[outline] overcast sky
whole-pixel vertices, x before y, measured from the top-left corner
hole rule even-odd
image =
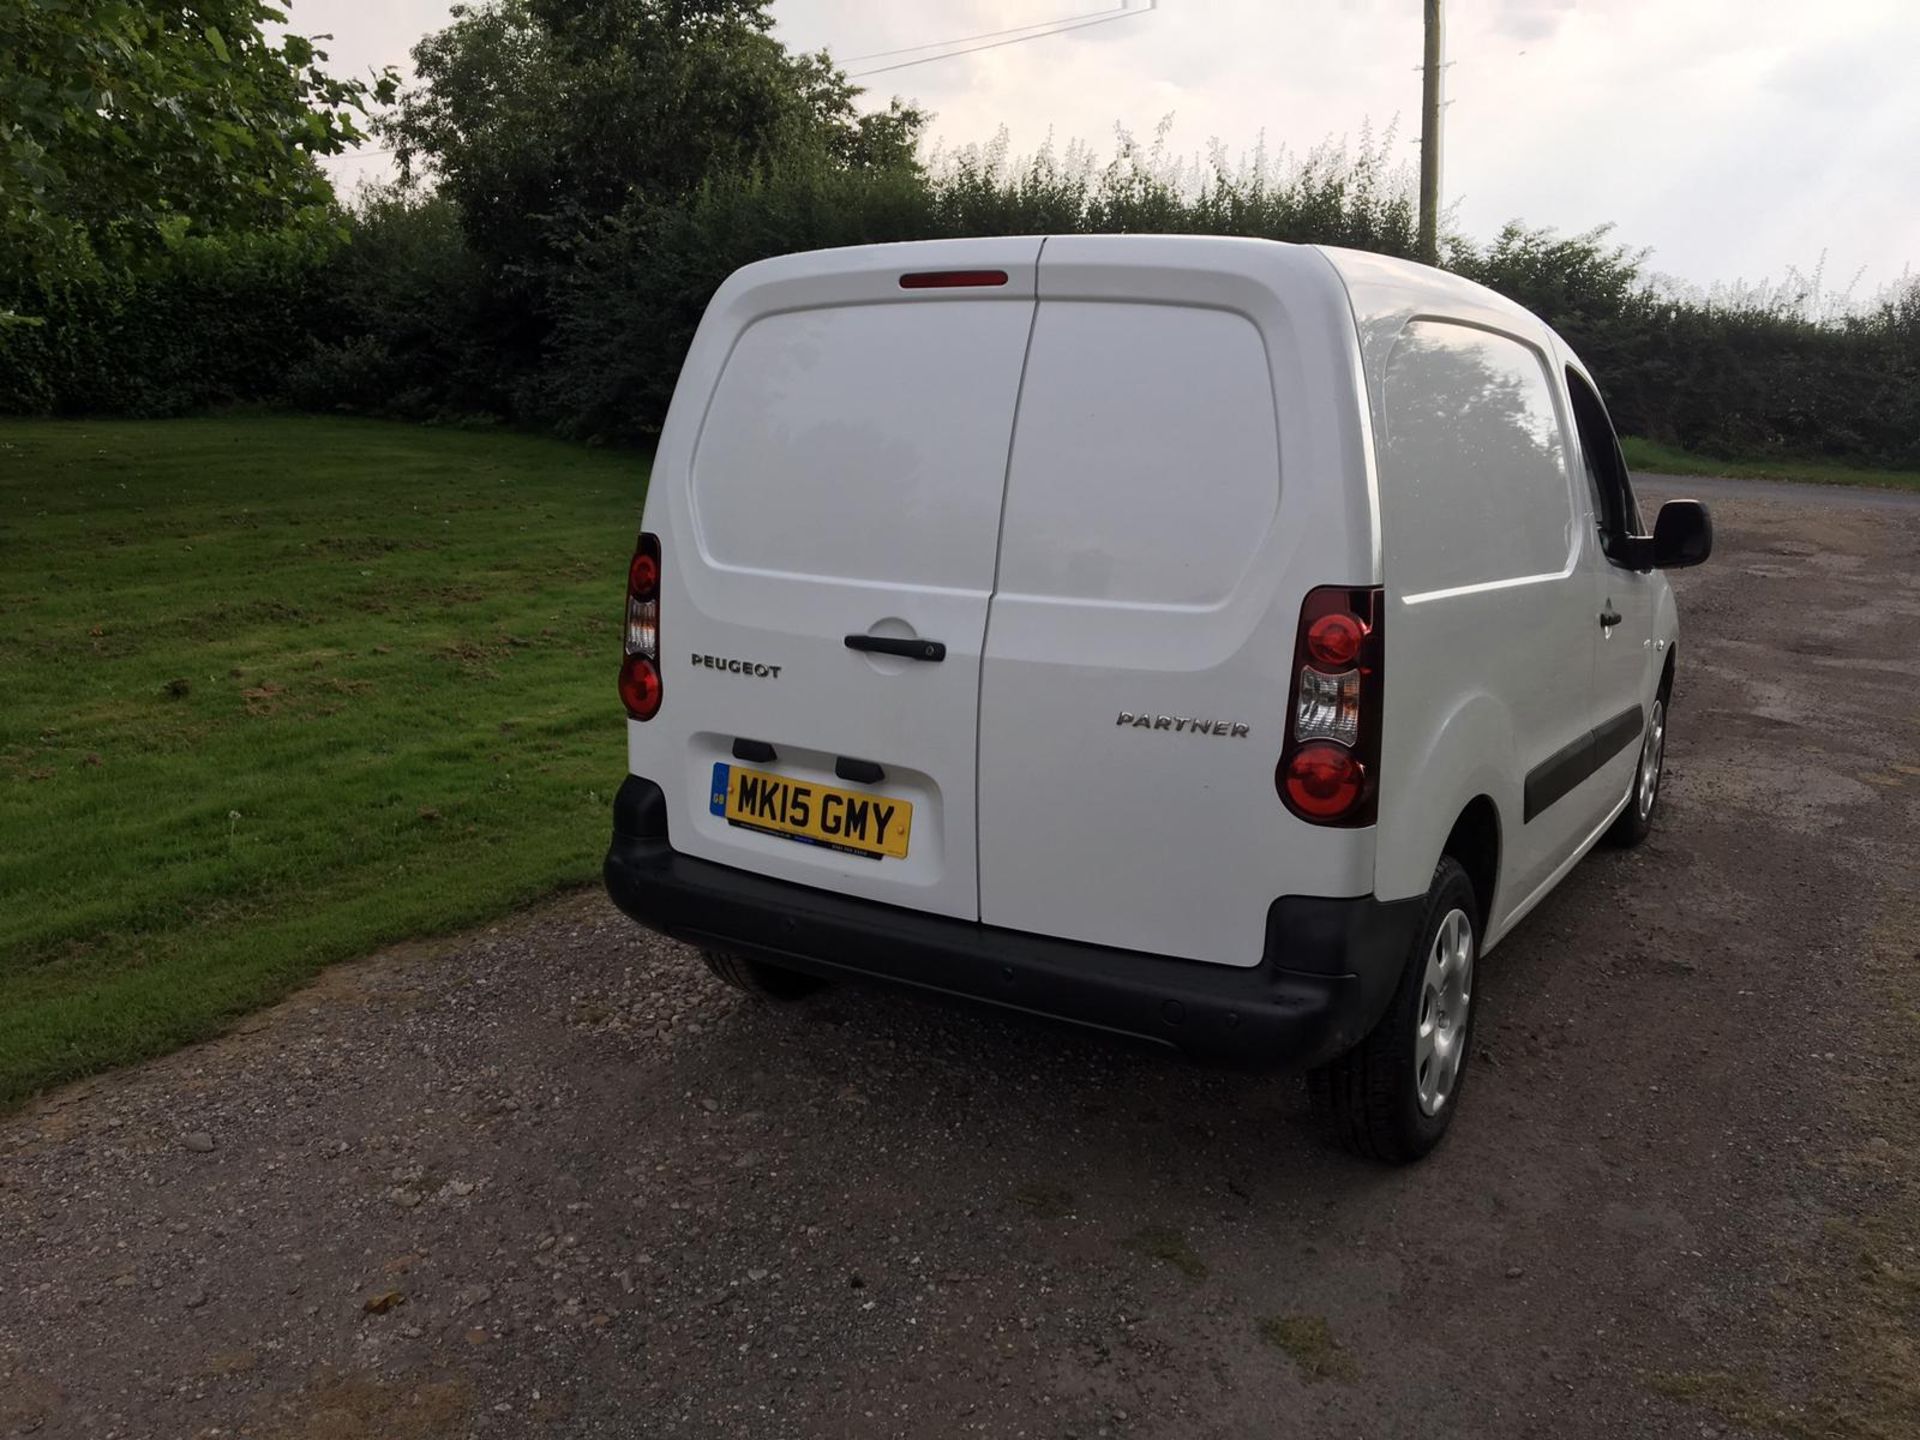
[[[1612,220],[1622,240],[1653,248],[1653,268],[1701,286],[1811,271],[1826,252],[1826,285],[1867,297],[1920,261],[1920,88],[1907,73],[1920,49],[1920,2],[1897,0],[1449,0],[1444,192],[1458,228],[1484,239],[1511,217],[1572,231]],[[933,136],[950,147],[986,141],[1004,124],[1016,152],[1079,138],[1108,154],[1116,124],[1147,138],[1170,115],[1174,149],[1197,154],[1216,136],[1237,154],[1261,136],[1297,150],[1397,123],[1396,155],[1417,164],[1421,0],[1161,0],[1151,13],[866,78],[874,101],[901,93],[934,111]],[[854,71],[932,52],[854,62],[849,57],[1114,9],[1108,0],[775,0],[780,37],[797,48],[828,48]],[[448,18],[438,0],[291,0],[293,29],[330,33],[336,71],[405,63],[412,41]],[[386,157],[350,156],[333,165],[340,180],[385,171]]]

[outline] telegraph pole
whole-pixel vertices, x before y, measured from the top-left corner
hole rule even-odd
[[[1438,220],[1441,164],[1441,140],[1440,131],[1442,107],[1443,0],[1424,0],[1425,32],[1420,150],[1419,257],[1429,264],[1438,264]]]

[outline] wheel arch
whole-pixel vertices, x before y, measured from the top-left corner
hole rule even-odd
[[[1502,853],[1502,840],[1499,810],[1491,796],[1481,793],[1470,800],[1457,816],[1442,848],[1442,855],[1451,857],[1466,871],[1481,910],[1480,923],[1483,937],[1491,927],[1498,886]]]
[[[1517,823],[1522,806],[1521,784],[1512,771],[1514,720],[1508,707],[1485,690],[1467,692],[1449,712],[1439,716],[1409,712],[1397,717],[1402,724],[1419,725],[1422,741],[1403,761],[1412,783],[1401,786],[1397,809],[1384,813],[1378,829],[1375,866],[1377,893],[1383,898],[1397,898],[1426,893],[1432,873],[1463,813],[1479,800],[1493,806],[1497,818],[1511,815]],[[1491,928],[1496,912],[1490,908],[1482,923]],[[1496,824],[1495,834],[1504,836],[1504,826]]]

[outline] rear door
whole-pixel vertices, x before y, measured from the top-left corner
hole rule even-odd
[[[1268,905],[1282,893],[1359,894],[1370,888],[1372,833],[1317,830],[1291,817],[1276,794],[1274,772],[1284,739],[1294,635],[1304,591],[1317,584],[1367,584],[1374,580],[1351,315],[1332,269],[1314,251],[1262,242],[1149,237],[1056,237],[1048,241],[1009,471],[998,584],[993,600],[981,689],[980,892],[983,923],[1110,946],[1248,966],[1261,959]]]
[[[949,916],[977,918],[975,791],[979,675],[1011,429],[1029,331],[1039,239],[821,252],[750,267],[717,296],[694,347],[657,460],[647,525],[662,534],[663,707],[655,721],[629,726],[634,773],[678,772],[671,831],[675,849],[763,874]],[[926,283],[902,277],[965,271],[964,283]],[[777,833],[800,820],[813,832],[804,842]],[[894,641],[935,660],[888,653]]]

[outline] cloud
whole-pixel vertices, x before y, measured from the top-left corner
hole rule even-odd
[[[1622,241],[1654,248],[1654,265],[1700,284],[1809,267],[1828,249],[1832,274],[1868,266],[1867,292],[1920,258],[1920,167],[1910,163],[1911,137],[1920,133],[1920,87],[1907,83],[1902,66],[1920,47],[1920,7],[1909,0],[1824,0],[1812,19],[1802,0],[1485,0],[1449,7],[1444,189],[1467,233],[1487,237],[1513,216],[1571,231],[1614,220]],[[1146,137],[1171,112],[1173,148],[1192,155],[1217,136],[1235,154],[1259,140],[1298,151],[1399,121],[1395,159],[1414,158],[1419,104],[1420,6],[1406,0],[1163,0],[1151,14],[870,77],[868,102],[905,94],[935,111],[934,137],[951,147],[989,140],[1005,124],[1016,152],[1079,139],[1109,149],[1116,124]],[[775,0],[778,35],[790,45],[850,56],[1108,10],[1116,0]],[[332,31],[336,69],[402,63],[418,35],[447,21],[444,0],[294,0],[293,28]],[[336,163],[340,171],[381,171],[385,161],[365,155]]]
[[[1516,41],[1528,43],[1544,40],[1554,34],[1568,14],[1575,8],[1576,0],[1504,0],[1493,7],[1490,29],[1495,33]]]

